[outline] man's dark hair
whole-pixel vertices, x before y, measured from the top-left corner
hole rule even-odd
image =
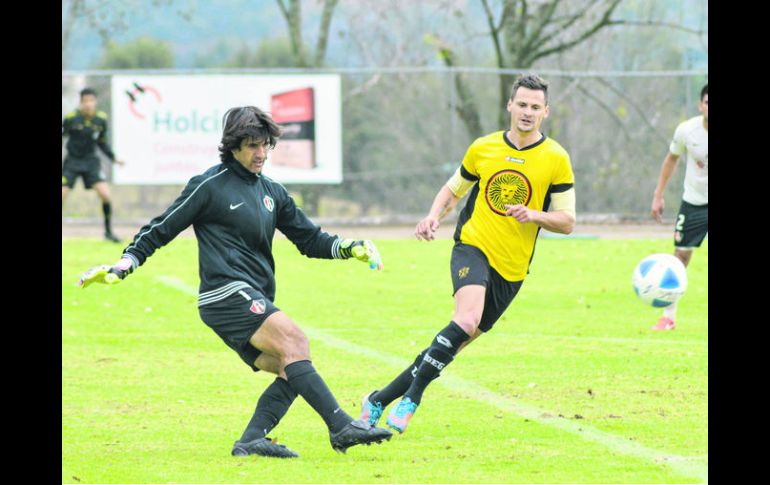
[[[88,95],[92,95],[96,97],[97,95],[96,91],[93,88],[87,87],[80,91],[80,96],[81,100],[84,96]]]
[[[519,87],[523,87],[534,90],[540,90],[544,92],[545,100],[545,104],[548,105],[548,87],[549,83],[540,77],[534,74],[527,74],[519,77],[513,84],[511,92],[510,99],[513,100]]]
[[[700,96],[700,100],[703,101],[704,96],[708,95],[708,84],[707,84],[702,88]]]
[[[233,161],[232,150],[239,149],[243,140],[250,137],[261,140],[268,144],[270,148],[274,148],[281,134],[281,127],[273,121],[270,116],[258,108],[253,106],[231,108],[223,116],[224,130],[219,148],[221,162]]]

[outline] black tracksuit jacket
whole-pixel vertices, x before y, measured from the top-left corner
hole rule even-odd
[[[131,259],[133,270],[143,264],[154,251],[168,243],[183,230],[192,225],[198,242],[199,256],[199,306],[222,300],[240,289],[249,286],[260,291],[273,302],[275,297],[275,265],[272,253],[272,241],[276,228],[294,243],[302,254],[311,258],[344,259],[339,250],[340,238],[325,233],[303,213],[282,185],[263,175],[252,174],[235,160],[214,166],[202,174],[191,178],[182,193],[165,212],[140,229],[132,243],[125,248],[123,257]]]

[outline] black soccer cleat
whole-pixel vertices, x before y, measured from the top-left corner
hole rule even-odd
[[[244,443],[235,441],[231,454],[234,456],[245,456],[253,454],[267,457],[290,458],[298,457],[299,455],[285,446],[277,443],[278,441],[265,437]]]
[[[366,422],[359,419],[351,422],[336,433],[330,433],[330,441],[334,450],[340,453],[345,453],[349,447],[361,444],[381,443],[383,441],[390,440],[392,436],[392,432],[387,429],[369,426]]]
[[[118,243],[122,242],[121,241],[121,239],[115,235],[115,234],[110,231],[106,232],[104,236],[106,240]]]

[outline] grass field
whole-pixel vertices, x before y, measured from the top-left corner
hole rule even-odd
[[[158,251],[143,267],[118,286],[77,288],[79,273],[93,265],[117,261],[122,248],[99,240],[62,240],[62,483],[698,483],[706,481],[708,460],[708,244],[696,252],[688,270],[690,287],[680,302],[676,331],[661,333],[648,331],[660,313],[635,299],[630,281],[635,263],[652,252],[672,252],[671,240],[612,240],[540,239],[530,274],[516,299],[492,331],[464,350],[427,392],[407,432],[380,446],[353,447],[343,456],[332,451],[324,423],[300,397],[272,435],[301,455],[294,461],[228,455],[251,415],[258,396],[274,377],[265,373],[254,373],[200,320],[196,309],[197,249],[195,239],[181,239]],[[361,395],[385,384],[409,364],[451,318],[452,307],[449,259],[452,241],[377,240],[386,271],[376,274],[361,263],[306,259],[286,240],[276,240],[277,305],[296,321],[309,336],[314,364],[348,413],[358,417]]]

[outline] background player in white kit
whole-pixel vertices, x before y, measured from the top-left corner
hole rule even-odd
[[[660,223],[664,207],[663,193],[680,156],[686,154],[686,168],[682,201],[676,221],[675,232],[675,256],[681,260],[686,267],[689,262],[694,248],[700,246],[708,231],[708,83],[702,88],[698,107],[702,115],[694,117],[682,123],[677,127],[667,155],[662,165],[652,204],[652,216]],[[652,330],[670,330],[675,328],[677,303],[664,308],[663,315]]]

